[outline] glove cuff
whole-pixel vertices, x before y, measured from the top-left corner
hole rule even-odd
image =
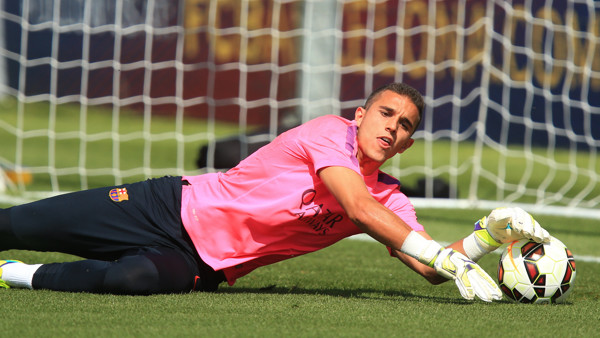
[[[475,223],[474,228],[474,233],[479,242],[484,248],[493,250],[502,245],[502,243],[496,240],[488,230],[487,227],[487,217],[484,217]]]
[[[482,219],[475,223],[475,229],[473,233],[472,233],[463,240],[463,247],[468,257],[475,262],[488,253],[495,250],[503,244],[495,240],[489,233],[486,228],[486,217],[482,218]]]

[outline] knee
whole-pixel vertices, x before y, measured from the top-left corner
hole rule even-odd
[[[149,294],[161,292],[160,287],[160,279],[158,271],[155,265],[148,259],[144,257],[136,257],[135,259],[127,257],[113,263],[106,273],[103,284],[104,292],[119,294]]]
[[[104,286],[106,292],[124,294],[141,294],[174,293],[189,292],[193,287],[193,276],[186,265],[176,260],[171,260],[170,264],[166,265],[167,261],[153,256],[136,255],[138,256],[127,256],[120,259],[113,263],[105,275]]]

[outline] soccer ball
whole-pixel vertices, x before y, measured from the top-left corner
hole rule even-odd
[[[500,259],[498,267],[498,281],[501,289],[508,298],[516,302],[527,303],[563,303],[572,290],[576,274],[575,261],[571,252],[565,245],[553,236],[550,243],[542,244],[527,239],[511,242],[504,251]]]

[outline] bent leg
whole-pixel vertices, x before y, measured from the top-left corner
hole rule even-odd
[[[9,229],[3,231],[1,237],[8,238],[15,238],[14,243],[2,243],[0,250],[7,249],[19,249],[41,251],[55,251],[78,255],[83,257],[104,259],[106,253],[117,252],[124,249],[122,239],[129,240],[135,236],[126,237],[128,228],[132,232],[139,228],[137,220],[124,212],[122,206],[111,202],[108,198],[108,192],[111,188],[100,188],[61,195],[6,209],[9,214]],[[142,244],[133,242],[128,244]]]
[[[100,188],[65,194],[6,209],[0,210],[0,250],[16,249],[40,251],[56,251],[93,259],[112,260],[122,256],[125,251],[140,247],[161,247],[184,248],[192,252],[196,252],[184,239],[180,216],[181,181],[177,178],[167,177],[120,186],[120,189],[128,192],[128,199],[116,201],[110,196],[116,187]]]
[[[126,255],[114,261],[86,260],[63,263],[44,264],[34,274],[32,284],[34,289],[46,289],[60,291],[121,294],[141,295],[161,293],[179,293],[193,291],[196,278],[199,274],[198,269],[191,258],[180,251],[168,248],[146,248],[130,252]]]

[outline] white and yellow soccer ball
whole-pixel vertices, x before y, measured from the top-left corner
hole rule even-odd
[[[573,289],[576,273],[576,266],[572,252],[560,241],[553,237],[550,242],[544,244],[525,239],[510,243],[503,252],[498,265],[498,282],[501,289],[508,298],[516,302],[527,303],[563,303]]]

